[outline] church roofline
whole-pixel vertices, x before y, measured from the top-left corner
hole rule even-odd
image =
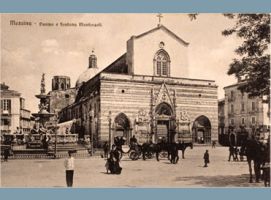
[[[118,62],[120,60],[124,58],[126,58],[126,53],[123,54],[118,58],[106,67],[98,73],[107,72],[109,70],[111,70],[109,69],[116,66],[114,64]]]
[[[246,84],[246,81],[241,81],[243,82],[238,82],[224,87],[223,89],[228,89],[229,88],[238,86]]]
[[[163,25],[160,25],[150,30],[139,35],[133,37],[137,39],[145,36],[146,35],[156,31],[160,29],[165,31],[176,39],[178,40],[176,41],[178,41],[186,46],[190,45],[189,44],[189,43],[185,41],[178,36],[170,30]]]
[[[216,85],[214,80],[194,79],[189,78],[173,77],[161,77],[157,76],[139,75],[133,75],[119,74],[115,74],[104,72],[102,72],[100,78],[101,79],[115,80],[124,81],[146,82],[161,83],[165,81],[166,84],[176,84],[187,85],[185,84],[191,85],[191,84],[200,86],[215,87],[217,88],[218,86]]]

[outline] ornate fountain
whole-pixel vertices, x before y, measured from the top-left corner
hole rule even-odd
[[[36,119],[37,122],[39,122],[39,124],[41,127],[42,128],[46,128],[46,122],[48,122],[49,121],[51,117],[55,116],[55,114],[53,113],[49,113],[48,110],[48,103],[47,101],[50,96],[51,95],[46,94],[45,83],[45,75],[44,73],[42,74],[41,85],[40,94],[34,96],[36,96],[39,100],[40,98],[39,111],[38,113],[34,113],[32,114]]]
[[[34,95],[40,100],[38,113],[31,114],[35,117],[37,123],[36,124],[36,128],[32,129],[31,140],[28,144],[28,148],[43,148],[50,154],[56,156],[58,151],[65,151],[75,149],[77,144],[78,138],[78,134],[72,134],[69,132],[64,133],[58,130],[66,123],[57,124],[56,114],[48,112],[48,105],[49,107],[48,100],[50,95],[46,94],[45,85],[45,73],[42,74],[40,94]]]

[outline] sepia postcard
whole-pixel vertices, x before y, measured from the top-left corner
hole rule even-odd
[[[211,188],[270,187],[270,14],[154,13],[137,13],[45,14],[0,14],[1,96],[1,188],[64,188],[68,187],[83,188]]]

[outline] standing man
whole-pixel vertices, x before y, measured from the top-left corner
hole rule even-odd
[[[109,149],[109,145],[107,141],[106,141],[103,146],[104,156],[105,159],[109,158],[108,157]]]
[[[66,160],[65,158],[64,164],[66,171],[66,179],[67,187],[71,187],[73,186],[73,182],[74,168],[74,157],[72,155],[72,151],[68,151],[69,156]]]
[[[8,162],[9,152],[9,147],[5,147],[4,150],[4,162]]]
[[[204,167],[208,167],[207,164],[210,163],[208,150],[207,149],[205,153],[204,154],[204,158],[203,156],[204,162]]]
[[[235,150],[233,146],[231,145],[230,144],[229,151],[229,156],[228,161],[230,161],[232,156],[233,160],[234,160],[235,156],[234,155]]]

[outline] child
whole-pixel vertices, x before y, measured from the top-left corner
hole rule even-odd
[[[209,154],[207,149],[205,153],[204,154],[204,158],[203,156],[204,160],[204,165],[205,163],[204,167],[208,167],[207,164],[210,163],[209,158]]]
[[[73,182],[74,168],[74,157],[72,155],[73,151],[68,151],[68,155],[70,156],[66,159],[65,158],[64,165],[66,169],[66,179],[67,187],[71,187],[73,186]]]

